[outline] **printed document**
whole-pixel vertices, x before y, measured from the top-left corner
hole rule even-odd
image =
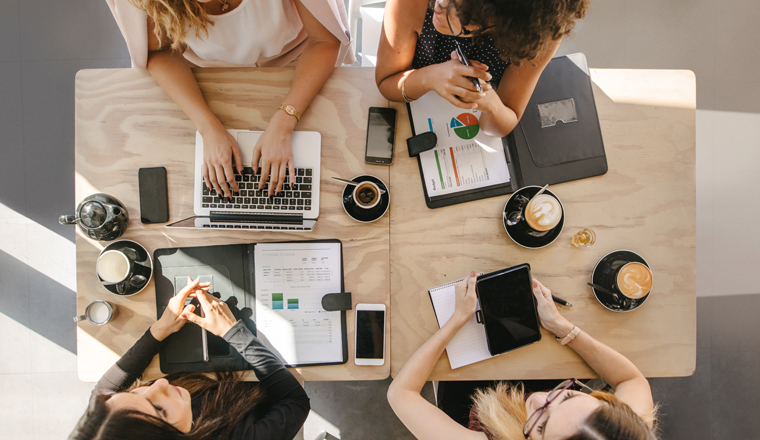
[[[510,179],[506,158],[501,138],[495,138],[484,134],[480,128],[479,119],[482,112],[457,108],[436,93],[432,91],[410,104],[414,132],[418,135],[432,130],[437,136],[438,144],[434,149],[424,152],[419,155],[428,196],[429,198],[475,189],[508,183]]]
[[[268,341],[278,356],[288,365],[297,365],[341,362],[343,358],[341,311],[326,312],[321,305],[322,298],[325,294],[341,292],[341,243],[262,243],[255,246],[255,292],[256,326],[262,340]]]

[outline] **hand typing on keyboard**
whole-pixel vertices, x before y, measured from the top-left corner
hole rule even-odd
[[[233,159],[237,170],[243,170],[243,162],[239,147],[233,137],[220,125],[219,129],[201,133],[203,140],[204,163],[203,167],[203,176],[209,191],[214,190],[219,194],[223,194],[227,197],[232,197],[232,191],[240,191],[234,178]]]
[[[214,190],[209,191],[204,184],[202,188],[201,207],[218,211],[248,213],[254,211],[259,213],[269,211],[275,212],[294,211],[298,212],[313,211],[312,199],[315,193],[313,168],[295,168],[295,177],[291,177],[288,170],[286,182],[283,186],[281,191],[273,192],[273,197],[268,197],[271,187],[270,182],[264,182],[261,178],[262,172],[261,168],[255,171],[249,167],[244,167],[242,174],[235,174],[235,180],[240,190],[232,192],[232,198],[221,195]]]
[[[294,175],[294,166],[291,139],[296,120],[295,118],[282,111],[278,111],[273,115],[269,126],[259,138],[253,152],[252,166],[255,170],[260,162],[261,170],[261,180],[265,182],[271,177],[271,182],[266,195],[270,197],[282,190],[288,171],[290,175]]]

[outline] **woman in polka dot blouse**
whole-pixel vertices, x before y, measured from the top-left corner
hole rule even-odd
[[[541,73],[556,51],[563,37],[571,32],[575,21],[584,17],[589,0],[387,0],[377,59],[376,81],[380,91],[386,98],[395,101],[412,101],[433,90],[458,108],[481,110],[480,126],[488,135],[499,137],[504,136],[513,130],[519,121]],[[457,41],[472,65],[468,67],[460,63],[455,50]],[[479,92],[467,77],[478,78],[483,92]]]

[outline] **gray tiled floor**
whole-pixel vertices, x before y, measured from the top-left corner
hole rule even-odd
[[[698,318],[697,372],[690,378],[652,378],[654,396],[661,405],[663,439],[758,439],[760,420],[753,414],[760,405],[760,383],[755,372],[760,361],[760,324],[755,316],[760,307],[760,271],[755,270],[760,258],[760,234],[744,223],[737,228],[724,226],[716,210],[726,206],[739,206],[749,220],[760,214],[760,204],[753,198],[745,200],[747,190],[760,186],[760,76],[760,58],[755,54],[760,38],[754,27],[760,19],[760,3],[753,0],[703,0],[641,1],[608,0],[594,1],[586,19],[577,24],[576,37],[563,43],[560,53],[584,52],[593,68],[662,68],[695,70],[697,78]],[[79,382],[76,375],[74,304],[73,228],[57,225],[55,216],[74,211],[74,75],[80,68],[129,67],[125,45],[104,0],[0,0],[0,187],[0,333],[3,337],[0,365],[0,421],[4,439],[64,439],[82,411],[92,385]],[[307,383],[314,410],[304,432],[309,440],[325,426],[344,439],[411,439],[384,402],[387,382]]]

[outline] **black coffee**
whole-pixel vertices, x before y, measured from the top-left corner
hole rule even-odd
[[[377,192],[373,186],[366,184],[358,188],[356,193],[357,195],[357,202],[362,205],[368,206],[373,204],[377,198],[378,195]]]

